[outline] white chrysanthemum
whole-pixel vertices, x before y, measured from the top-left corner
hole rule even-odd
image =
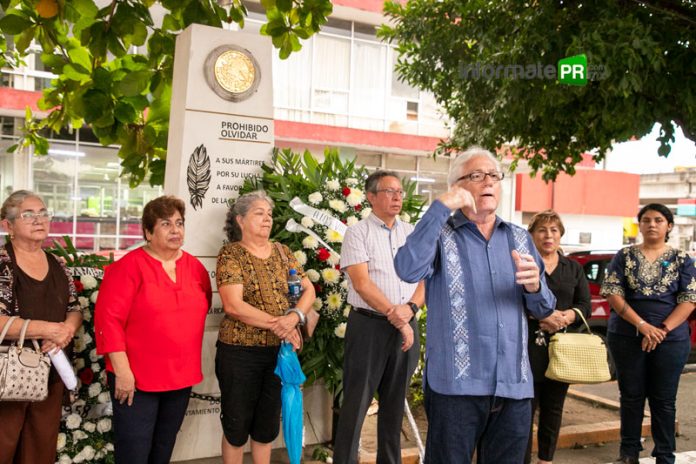
[[[343,315],[344,317],[348,318],[350,314],[350,312],[352,308],[350,305],[346,305],[344,308]]]
[[[87,345],[91,343],[92,343],[93,339],[91,335],[89,333],[85,333],[82,338],[83,338],[84,343]]]
[[[97,280],[93,276],[87,275],[83,275],[81,276],[80,277],[80,281],[83,285],[85,290],[90,290],[96,288],[98,284]]]
[[[57,462],[59,463],[57,464],[72,464],[72,459],[67,455],[64,454],[60,456]]]
[[[342,322],[335,328],[334,333],[338,338],[344,338],[345,336],[346,328],[347,324],[344,322]]]
[[[314,269],[310,269],[306,271],[306,274],[309,279],[312,283],[314,283],[318,282],[321,277],[319,273],[315,270]]]
[[[95,348],[91,350],[89,354],[89,357],[92,362],[97,362],[100,356],[97,353],[96,348]]]
[[[82,421],[80,414],[72,413],[67,416],[65,423],[66,421],[66,427],[71,430],[73,430],[77,429],[80,425]]]
[[[327,263],[332,266],[334,266],[340,262],[340,257],[337,253],[333,252],[330,252],[330,255],[328,259],[327,258]]]
[[[372,209],[368,207],[361,210],[360,214],[362,219],[365,219],[371,214],[372,210]]]
[[[326,182],[326,188],[330,191],[335,191],[339,189],[340,187],[340,182],[336,180],[330,180]]]
[[[95,304],[96,304],[98,296],[99,291],[96,291],[92,293],[90,297],[90,301]]]
[[[96,425],[94,422],[90,422],[89,421],[85,422],[82,428],[86,431],[90,433],[94,432],[96,429]],[[107,393],[106,393],[107,395],[109,394]],[[101,398],[101,393],[100,396]]]
[[[336,310],[340,308],[343,303],[343,301],[342,297],[340,293],[332,293],[327,296],[327,307],[332,310]]]
[[[110,394],[107,392],[103,392],[98,395],[98,397],[97,402],[100,404],[104,404],[109,402],[111,401]]]
[[[341,275],[339,271],[333,268],[326,268],[321,271],[322,278],[325,282],[331,284],[338,283],[340,276]]]
[[[341,200],[335,199],[329,201],[329,206],[334,210],[340,213],[344,213],[347,209],[346,203]]]
[[[102,392],[102,388],[100,383],[98,382],[93,382],[88,388],[88,393],[89,397],[96,397]]]
[[[97,362],[91,364],[91,368],[94,373],[100,372],[101,368],[100,364]]]
[[[340,243],[343,241],[343,235],[336,231],[332,229],[327,229],[326,232],[325,236],[327,241],[329,242]]]
[[[72,436],[73,442],[77,442],[80,440],[87,438],[89,436],[83,431],[78,429],[72,432]]]
[[[81,453],[84,457],[85,460],[90,461],[94,458],[95,454],[95,451],[93,447],[88,445],[89,446],[85,446],[81,452]]]
[[[323,197],[320,192],[314,192],[309,195],[308,198],[309,203],[316,205],[318,205],[323,199]]]
[[[346,180],[346,184],[350,186],[353,186],[357,184],[358,182],[359,181],[355,178],[347,178]]]
[[[74,338],[74,349],[76,353],[80,353],[84,351],[86,348],[86,346],[84,342],[82,337],[78,336]],[[79,357],[76,362],[81,360]],[[80,369],[81,367],[77,368]]]
[[[364,200],[365,199],[364,194],[361,190],[354,188],[352,190],[351,188],[351,193],[346,197],[346,201],[351,207],[355,207],[356,205],[361,204]]]
[[[304,216],[301,220],[301,225],[307,228],[310,228],[314,227],[315,224],[313,220],[309,217],[308,216]]]
[[[92,317],[92,313],[89,309],[84,309],[83,312],[82,310],[83,320],[88,322],[91,321]]]
[[[358,223],[359,221],[359,220],[356,216],[352,215],[346,218],[346,225],[350,227]]]
[[[108,451],[114,451],[114,447],[113,443],[108,443],[105,445],[105,449]]]
[[[323,302],[321,298],[316,298],[314,302],[313,303],[313,309],[319,312],[323,304]]]
[[[80,305],[83,309],[89,307],[89,300],[88,298],[83,296],[79,296],[78,299],[78,301]]]
[[[84,368],[85,366],[85,362],[83,358],[79,358],[75,361],[74,365],[75,367],[78,371]],[[77,345],[77,341],[76,339],[75,345]]]
[[[308,236],[303,239],[302,242],[303,247],[307,249],[315,249],[318,247],[318,243],[316,239],[313,237],[308,235]]]
[[[348,281],[349,280],[345,279],[341,282],[340,286],[345,290],[348,290],[348,285],[349,287]]]
[[[105,457],[107,453],[106,452],[104,449],[100,449],[102,450],[97,451],[94,458],[96,460],[94,461],[99,461]]]
[[[410,223],[411,219],[410,215],[407,213],[403,213],[400,215],[400,219],[405,222]]]
[[[305,265],[307,261],[307,257],[305,253],[303,251],[299,250],[293,253],[300,266],[304,266]]]
[[[61,451],[65,446],[67,441],[67,437],[65,433],[59,433],[57,439],[57,444],[56,449],[57,451]]]
[[[112,424],[111,419],[107,418],[103,418],[97,422],[97,430],[101,433],[105,433],[111,430],[112,426]]]

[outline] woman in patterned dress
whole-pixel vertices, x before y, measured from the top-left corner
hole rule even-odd
[[[653,203],[643,207],[638,214],[639,227],[643,240],[642,244],[627,247],[618,252],[610,264],[601,291],[613,309],[608,326],[608,345],[616,365],[618,382],[621,395],[621,441],[619,463],[637,463],[641,447],[641,432],[645,399],[649,403],[651,414],[651,425],[654,448],[652,452],[657,464],[670,464],[675,462],[675,436],[676,398],[680,377],[690,350],[689,330],[686,320],[696,306],[696,270],[693,259],[684,252],[671,247],[666,242],[675,223],[670,209],[661,204]]]
[[[288,247],[270,241],[273,202],[262,190],[242,195],[230,206],[225,227],[228,243],[219,251],[216,274],[217,283],[225,314],[220,328],[216,356],[216,373],[221,391],[222,455],[224,464],[242,463],[244,445],[251,436],[251,453],[255,464],[270,463],[271,443],[278,435],[281,409],[280,380],[274,373],[281,341],[286,340],[298,347],[301,341],[296,326],[303,322],[315,299],[315,289]],[[291,268],[296,269],[301,278],[303,294],[294,308],[288,302],[288,273]]]

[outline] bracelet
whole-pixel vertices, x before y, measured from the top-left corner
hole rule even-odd
[[[408,305],[409,305],[415,317],[419,309],[418,305],[415,303],[411,301],[407,302],[407,304]]]
[[[660,326],[660,328],[668,334],[668,333],[672,330],[665,325],[667,324],[662,323]]]
[[[304,326],[306,321],[306,317],[304,313],[300,310],[299,309],[294,307],[295,308],[290,308],[285,312],[285,316],[286,315],[293,313],[297,314],[297,315],[299,319],[298,325],[303,326]]]
[[[636,326],[637,329],[639,329],[642,325],[646,323],[646,321],[645,320],[641,320]]]

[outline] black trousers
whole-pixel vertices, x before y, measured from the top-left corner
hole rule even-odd
[[[539,413],[537,437],[539,459],[547,461],[552,461],[554,456],[562,420],[563,408],[569,384],[560,382],[546,378],[543,380],[534,384],[534,391],[535,395],[533,403],[532,416],[529,439],[527,450],[525,457],[525,464],[531,463],[531,455],[533,435],[533,424],[534,412],[538,409]]]
[[[136,390],[131,407],[126,403],[121,404],[114,396],[115,382],[115,375],[109,372],[107,376],[113,408],[114,450],[116,464],[168,464],[175,444],[177,434],[183,421],[189,400],[191,387],[178,390],[159,392],[145,392]]]
[[[413,319],[410,324],[414,332],[414,345],[406,352],[401,351],[402,337],[399,331],[390,324],[388,320],[370,317],[351,310],[348,320],[345,338],[345,347],[343,377],[344,383],[344,400],[339,416],[334,447],[333,463],[338,464],[357,464],[360,433],[367,411],[376,391],[379,395],[377,464],[386,464],[401,463],[401,452],[400,439],[404,410],[404,402],[411,377],[417,365],[419,354],[419,337],[416,323]]]

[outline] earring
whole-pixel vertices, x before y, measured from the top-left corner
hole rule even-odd
[[[10,240],[14,240],[14,235],[15,234],[11,233],[9,235]]]

